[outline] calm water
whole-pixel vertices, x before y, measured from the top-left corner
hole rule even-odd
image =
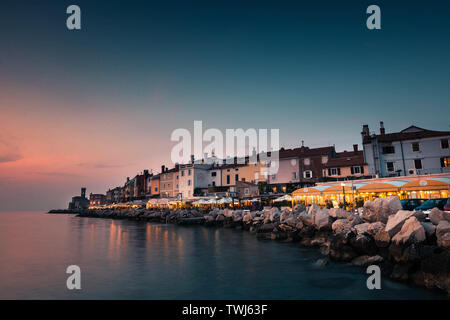
[[[302,248],[294,244],[260,241],[247,232],[227,229],[211,229],[198,226],[186,227],[119,220],[80,218],[69,215],[53,215],[29,212],[25,213],[0,213],[0,299],[7,299],[324,299],[440,299],[442,295],[420,288],[409,287],[383,278],[381,290],[370,291],[366,287],[366,276],[360,268],[349,265],[332,263],[325,267],[317,267],[313,264],[320,256],[317,250]],[[66,267],[72,264],[80,265],[82,277],[81,283],[82,289],[70,291],[66,288]]]

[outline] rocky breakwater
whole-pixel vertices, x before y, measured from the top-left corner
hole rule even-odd
[[[288,242],[297,242],[304,246],[317,248],[324,256],[317,264],[326,265],[328,260],[346,262],[365,267],[376,264],[384,274],[395,280],[413,283],[434,289],[439,289],[450,294],[450,214],[434,208],[429,215],[430,221],[426,221],[426,216],[421,212],[403,210],[397,196],[366,202],[357,215],[342,209],[324,209],[314,205],[307,207],[298,204],[292,210],[272,208],[259,211],[248,211],[224,209],[214,209],[210,211],[188,210],[161,210],[149,211],[144,209],[124,211],[89,211],[79,216],[118,218],[181,224],[200,224],[211,227],[240,228],[255,234],[258,239]]]

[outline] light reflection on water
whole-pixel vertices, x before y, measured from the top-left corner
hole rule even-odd
[[[366,288],[366,276],[360,268],[348,265],[332,263],[325,267],[317,267],[313,264],[320,256],[317,250],[302,248],[295,244],[259,241],[252,234],[238,230],[205,228],[200,226],[187,227],[120,220],[81,218],[69,215],[52,215],[40,213],[0,213],[0,298],[5,299],[241,299],[421,299],[445,298],[444,296],[421,288],[415,288],[383,279],[381,291],[371,291]],[[82,291],[70,291],[66,289],[66,267],[71,264],[79,265],[82,272]]]

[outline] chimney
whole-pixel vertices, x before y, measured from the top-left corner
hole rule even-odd
[[[147,169],[145,170],[144,171],[144,175],[147,176],[149,172]]]
[[[195,159],[193,154],[192,156],[191,154],[191,163],[193,164]]]
[[[165,171],[165,165],[162,165],[161,168],[161,173],[164,173]]]
[[[357,152],[358,150],[358,144],[353,144],[353,148],[354,152]]]
[[[369,127],[366,123],[364,126],[363,124],[363,128],[361,133],[362,137],[368,137],[370,135],[369,131]]]
[[[301,147],[304,147],[304,140],[301,140]]]
[[[86,189],[87,188],[83,187],[81,189],[81,197],[84,198],[85,198],[86,193]]]
[[[126,180],[128,181],[126,182],[129,182],[130,178],[128,176]]]
[[[380,135],[384,135],[385,134],[385,130],[383,121],[380,121]]]

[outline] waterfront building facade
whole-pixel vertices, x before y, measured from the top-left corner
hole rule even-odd
[[[179,164],[179,194],[182,199],[188,199],[194,197],[198,193],[200,189],[204,189],[208,188],[210,169],[213,165],[207,164],[190,163],[188,164]]]
[[[450,173],[450,150],[449,145],[450,131],[433,131],[414,126],[411,126],[399,132],[391,133],[386,133],[383,122],[380,122],[380,134],[371,134],[368,125],[363,125],[362,138],[365,161],[368,165],[369,174],[380,177],[405,176],[415,175],[445,173]]]
[[[90,193],[89,200],[89,204],[92,205],[102,205],[106,204],[106,195],[102,194],[96,194]]]
[[[353,147],[353,151],[348,151],[340,152],[336,153],[336,157],[329,159],[327,163],[324,166],[323,172],[324,180],[348,180],[359,179],[365,177],[370,178],[368,171],[368,167],[364,160],[364,155],[362,150],[358,150],[358,146],[356,143]]]

